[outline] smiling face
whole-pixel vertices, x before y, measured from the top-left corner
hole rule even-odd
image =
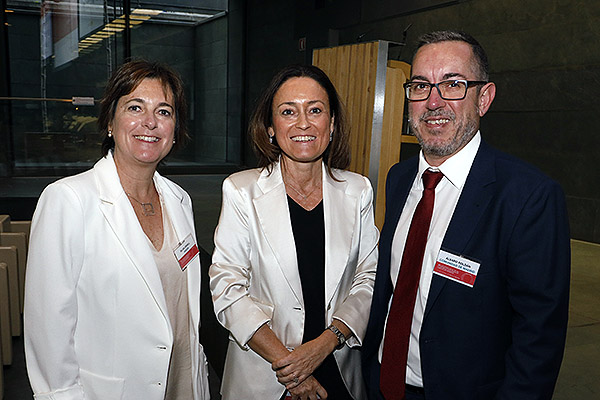
[[[408,105],[411,129],[419,141],[426,159],[432,165],[439,165],[463,148],[471,139],[479,128],[479,120],[487,111],[495,95],[495,87],[492,82],[482,86],[469,88],[466,97],[462,100],[442,100],[436,88],[432,88],[429,98],[423,101],[410,101]],[[434,83],[452,79],[479,80],[478,69],[470,45],[460,41],[445,41],[426,45],[420,48],[413,59],[413,64],[411,81]]]
[[[293,77],[284,82],[274,96],[272,108],[272,126],[268,128],[269,135],[274,136],[286,159],[293,162],[306,163],[319,161],[329,144],[330,133],[334,129],[333,118],[331,114],[327,92],[314,79],[306,77]]]
[[[173,145],[174,133],[176,120],[173,102],[173,96],[169,87],[165,88],[160,80],[146,78],[129,94],[121,97],[118,101],[114,116],[109,126],[115,141],[114,158],[118,165],[131,167],[136,166],[148,166],[155,167],[169,152]]]

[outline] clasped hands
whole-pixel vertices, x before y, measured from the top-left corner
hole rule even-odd
[[[327,393],[323,387],[312,375],[315,370],[335,348],[335,343],[332,348],[332,342],[320,337],[301,345],[295,349],[286,356],[273,362],[272,367],[276,374],[278,380],[292,395],[292,400],[306,400],[327,399]]]

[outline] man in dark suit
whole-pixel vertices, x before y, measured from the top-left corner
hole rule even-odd
[[[387,177],[385,222],[379,244],[380,256],[369,323],[363,345],[363,372],[371,399],[399,399],[456,400],[481,399],[551,399],[563,355],[567,325],[570,270],[570,248],[568,222],[563,192],[557,184],[533,167],[491,148],[480,138],[479,121],[490,107],[496,92],[495,83],[489,82],[487,57],[478,42],[467,33],[444,31],[422,36],[414,56],[410,81],[405,85],[409,109],[410,126],[421,146],[420,156],[393,166]],[[434,174],[438,183],[427,183]]]

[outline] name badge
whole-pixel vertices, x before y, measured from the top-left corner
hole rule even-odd
[[[440,250],[434,269],[434,274],[444,277],[472,288],[474,285],[480,265],[481,264],[458,255],[453,254],[443,250]]]
[[[192,237],[192,234],[189,234],[183,241],[178,244],[174,251],[174,254],[183,272],[186,269],[188,264],[199,254],[199,250],[197,245]]]

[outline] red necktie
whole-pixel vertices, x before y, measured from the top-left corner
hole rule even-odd
[[[434,172],[427,170],[422,175],[424,188],[422,196],[415,210],[407,237],[400,268],[387,321],[381,367],[380,388],[386,400],[403,400],[405,396],[405,386],[407,358],[413,313],[427,239],[432,216],[435,196],[435,188],[444,175],[440,172]]]

